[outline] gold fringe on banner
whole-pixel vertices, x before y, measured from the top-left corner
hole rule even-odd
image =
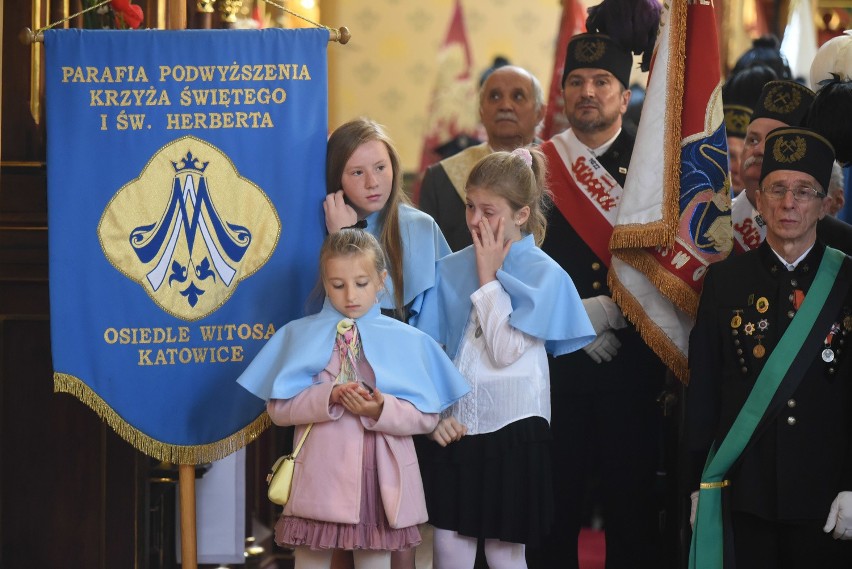
[[[54,377],[54,392],[71,394],[95,411],[118,435],[142,453],[162,461],[178,464],[194,465],[212,462],[223,458],[244,447],[257,438],[272,424],[268,415],[264,412],[250,424],[227,438],[204,445],[175,445],[161,442],[146,435],[129,424],[98,396],[91,388],[78,378],[71,375],[55,372]]]
[[[620,258],[623,252],[616,250],[660,246],[669,247],[674,244],[678,229],[679,217],[681,136],[686,50],[686,42],[687,4],[685,0],[668,0],[664,5],[670,8],[670,19],[666,24],[669,28],[669,58],[667,62],[667,80],[666,107],[664,125],[663,195],[660,220],[645,224],[630,224],[616,227],[610,240],[610,250]]]
[[[687,4],[687,0],[668,0],[673,3],[671,27],[670,57],[668,63],[669,78],[675,77],[675,82],[669,81],[668,87],[665,124],[664,173],[663,220],[667,222],[670,233],[664,245],[673,246],[675,239],[680,216],[679,202],[680,194],[682,120],[686,56]]]
[[[635,325],[643,340],[680,381],[686,385],[689,381],[689,370],[687,357],[677,348],[666,333],[648,316],[639,302],[621,283],[614,271],[609,273],[608,283],[612,292],[612,297],[618,304],[626,318]]]
[[[686,283],[661,267],[658,262],[646,250],[639,249],[625,252],[618,258],[623,261],[644,275],[664,297],[672,302],[678,308],[694,319],[697,312],[699,295]],[[609,271],[608,275],[616,272]]]
[[[690,315],[695,315],[698,299],[694,290],[662,268],[645,249],[657,247],[670,247],[674,245],[680,220],[679,198],[680,194],[682,116],[686,54],[687,0],[666,0],[664,10],[668,10],[669,18],[665,23],[668,28],[669,48],[668,61],[657,61],[656,65],[665,64],[667,76],[664,126],[663,177],[661,219],[647,224],[631,224],[615,227],[609,245],[614,256],[641,272],[660,292],[678,308]],[[641,304],[619,279],[614,270],[609,270],[608,283],[613,297],[628,320],[635,325],[644,341],[661,360],[684,383],[688,383],[689,372],[687,358],[660,327],[650,318]]]

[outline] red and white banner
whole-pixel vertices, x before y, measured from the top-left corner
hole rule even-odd
[[[586,13],[582,3],[578,0],[563,0],[563,8],[554,56],[554,66],[549,90],[547,96],[547,106],[541,138],[548,141],[555,135],[564,131],[569,127],[564,111],[564,102],[562,94],[562,81],[568,42],[572,36],[586,31],[585,25]]]
[[[714,9],[713,4],[674,0],[664,5],[648,86],[631,162],[610,245],[613,256],[609,279],[614,298],[651,348],[682,381],[688,381],[687,354],[689,337],[707,265],[728,255],[732,245],[727,150],[721,102],[721,76]]]
[[[447,34],[438,55],[438,73],[432,93],[424,139],[419,172],[421,177],[427,167],[441,160],[441,156],[436,152],[437,148],[460,135],[467,135],[473,138],[477,138],[479,127],[479,114],[478,87],[476,78],[472,72],[473,66],[471,53],[460,0],[456,0]],[[417,181],[412,191],[415,203],[419,201],[420,177]]]

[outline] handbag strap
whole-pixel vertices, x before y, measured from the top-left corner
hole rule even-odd
[[[293,451],[291,455],[294,458],[296,458],[306,439],[312,427],[313,423],[310,423],[306,428],[299,442]]]

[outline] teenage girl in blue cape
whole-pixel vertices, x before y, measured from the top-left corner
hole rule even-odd
[[[471,392],[447,409],[431,436],[438,445],[421,464],[430,522],[435,528],[435,567],[473,568],[478,538],[483,540],[488,564],[492,569],[525,568],[525,544],[535,544],[548,531],[553,513],[549,442],[550,394],[547,352],[557,356],[577,350],[596,337],[571,278],[538,247],[546,228],[545,158],[538,150],[519,149],[512,152],[496,152],[482,159],[471,171],[466,186],[466,217],[474,245],[438,261],[436,286],[426,293],[421,313],[411,322],[441,343],[471,387]]]
[[[344,227],[366,224],[366,230],[378,239],[387,256],[389,276],[380,304],[384,311],[404,321],[419,311],[423,293],[435,283],[435,261],[452,252],[434,219],[411,206],[402,188],[402,171],[399,156],[383,127],[370,119],[360,118],[341,125],[330,135],[327,146],[326,171],[327,196],[324,205],[328,233],[334,233]]]
[[[421,477],[411,435],[431,432],[440,418],[437,414],[468,391],[467,385],[438,344],[427,335],[406,324],[381,314],[377,300],[386,279],[385,259],[377,240],[360,229],[345,229],[328,236],[320,252],[320,274],[327,298],[320,313],[292,321],[277,331],[237,380],[242,386],[267,402],[267,411],[274,424],[295,427],[294,446],[309,424],[313,425],[297,458],[290,498],[275,528],[276,543],[296,547],[296,569],[329,568],[334,549],[354,551],[357,569],[389,569],[392,551],[409,549],[421,542],[417,525],[427,520]]]

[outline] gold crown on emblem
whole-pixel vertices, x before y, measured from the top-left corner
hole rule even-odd
[[[797,108],[801,102],[801,94],[798,90],[785,88],[785,86],[775,86],[769,90],[764,100],[764,106],[768,111],[781,114],[786,114],[791,112]]]
[[[606,45],[604,41],[600,40],[583,40],[578,42],[575,51],[575,58],[579,61],[585,63],[593,62],[599,60],[604,54],[606,50]]]
[[[805,156],[807,149],[807,144],[804,138],[800,136],[796,136],[791,139],[783,136],[779,136],[773,146],[773,158],[780,163],[793,163],[799,161]]]

